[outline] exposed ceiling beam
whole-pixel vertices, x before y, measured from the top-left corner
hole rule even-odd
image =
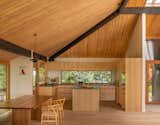
[[[31,57],[31,50],[26,49],[22,47],[16,45],[5,40],[1,39],[0,40],[0,49],[13,53],[14,53],[18,55],[29,57]],[[47,61],[47,57],[44,56],[35,52],[33,52],[34,59],[35,58],[36,58],[40,60]]]
[[[81,41],[94,32],[106,24],[119,15],[120,9],[122,9],[127,4],[128,0],[122,0],[122,2],[120,3],[118,8],[111,14],[104,19],[88,30],[84,33],[79,36],[79,37],[74,40],[58,51],[52,55],[49,59],[49,61],[54,61],[55,59],[56,58],[69,49]]]
[[[127,8],[123,8],[120,10],[120,14],[140,14],[144,13],[149,14],[160,14],[160,7],[125,7]]]

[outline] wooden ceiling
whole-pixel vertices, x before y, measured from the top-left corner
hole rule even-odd
[[[117,9],[118,5],[121,1],[121,0],[83,0],[22,0],[0,0],[0,37],[6,40],[28,49],[33,49],[42,54],[47,56],[51,56],[55,52],[62,48],[81,34]],[[121,15],[102,28],[97,31],[62,55],[64,57],[119,57],[123,57],[127,47],[129,38],[135,24],[137,16],[133,15]],[[127,6],[139,6],[144,5],[144,0],[130,0]],[[36,33],[37,37],[32,36]]]
[[[18,0],[1,0],[0,3],[0,37],[4,39],[12,42],[21,46],[25,48],[32,49],[34,45],[33,43],[34,41],[37,43],[35,48],[39,52],[48,56],[49,56],[58,50],[77,37],[82,33],[113,12],[118,6],[118,3],[122,0],[116,0],[112,1],[108,0],[75,0],[60,0],[29,0],[22,0],[24,1]],[[36,32],[37,36],[35,39],[33,36]]]
[[[137,18],[137,16],[135,15],[120,15],[103,27],[95,32],[72,48],[63,54],[61,57],[98,57],[117,58],[124,57],[128,44],[128,42],[132,32],[133,27],[134,28]]]
[[[147,39],[160,39],[160,15],[147,15],[147,24],[146,22],[147,26]]]

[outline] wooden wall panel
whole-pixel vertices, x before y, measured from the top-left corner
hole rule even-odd
[[[58,62],[54,61],[56,62],[51,62],[47,64],[48,70],[115,70],[117,66],[117,62]]]
[[[126,64],[125,70],[126,72],[126,99],[125,108],[126,112],[142,112],[142,79],[143,81],[142,76],[143,70],[142,72],[143,63],[143,59],[141,58],[127,58],[125,62]]]
[[[132,57],[130,58],[135,58],[142,57],[142,36],[143,38],[142,31],[142,16],[139,16],[138,18],[135,26],[130,39],[129,42],[128,47],[126,53],[126,57],[128,58]]]
[[[128,0],[127,8],[128,7],[141,7],[145,5],[146,1],[147,0]]]

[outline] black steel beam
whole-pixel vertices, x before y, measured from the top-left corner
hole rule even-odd
[[[17,54],[18,55],[29,57],[31,57],[31,50],[26,49],[22,47],[16,45],[5,40],[1,39],[0,40],[0,49],[13,53]],[[47,57],[44,56],[35,52],[33,54],[34,57],[40,60],[47,61]]]
[[[82,40],[84,39],[91,34],[106,24],[119,15],[120,9],[124,8],[122,7],[126,5],[128,0],[122,0],[122,1],[119,5],[118,9],[117,9],[111,14],[104,19],[88,30],[84,33],[74,40],[58,51],[49,58],[49,61],[54,61],[55,59],[56,58],[69,49],[78,43]]]
[[[141,13],[150,14],[160,14],[160,7],[126,7],[124,8],[123,8],[120,10],[120,14],[143,14]]]

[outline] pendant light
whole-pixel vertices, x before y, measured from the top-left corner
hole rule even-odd
[[[34,56],[34,51],[36,51],[36,47],[37,35],[35,32],[33,35],[34,39],[33,43],[33,47],[31,51],[31,56],[30,60],[33,62],[37,62],[38,60],[38,58]]]

